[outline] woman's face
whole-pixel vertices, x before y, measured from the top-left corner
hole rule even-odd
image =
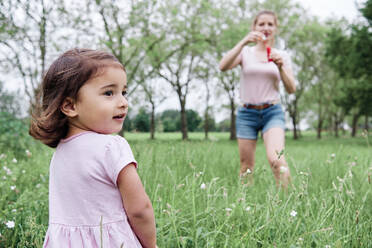
[[[262,33],[265,35],[266,39],[270,40],[274,39],[276,32],[277,29],[275,17],[273,15],[267,14],[261,14],[257,19],[257,21],[254,27],[254,30]]]

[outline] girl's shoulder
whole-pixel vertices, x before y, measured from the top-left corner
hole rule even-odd
[[[119,149],[125,148],[126,150],[130,149],[127,141],[122,137],[118,135],[114,135],[102,134],[94,132],[83,132],[68,138],[61,141],[59,145],[60,149],[56,149],[59,150],[65,147],[70,147],[70,150],[73,149],[77,151],[83,150],[86,151],[90,151],[89,153],[93,155],[93,153],[101,153],[110,150],[115,151]]]

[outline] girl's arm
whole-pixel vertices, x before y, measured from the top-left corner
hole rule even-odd
[[[241,56],[239,56],[240,53],[244,46],[250,43],[255,43],[259,41],[262,41],[263,37],[263,35],[261,32],[253,31],[246,36],[232,49],[224,55],[220,62],[219,67],[221,71],[225,71],[231,69],[235,67],[239,64],[241,63]]]
[[[277,66],[279,69],[280,75],[285,87],[286,91],[290,94],[294,93],[296,91],[295,80],[293,73],[290,67],[285,65],[287,64],[283,63],[283,59],[281,55],[277,52],[272,52],[270,57]]]
[[[122,197],[124,207],[132,229],[139,239],[143,247],[148,248],[156,248],[156,234],[155,221],[153,209],[151,202],[145,191],[138,174],[134,164],[130,164],[125,167],[119,174],[117,181],[118,186]]]

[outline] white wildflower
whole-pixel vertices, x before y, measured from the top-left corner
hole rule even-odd
[[[16,158],[13,158],[12,162],[15,163],[17,163],[18,162]]]
[[[6,155],[4,154],[0,154],[0,159],[2,159],[6,157]]]
[[[249,206],[247,206],[245,210],[247,211],[247,212],[251,210],[251,207]]]
[[[297,213],[295,210],[292,210],[290,213],[291,216],[294,217],[298,214]]]
[[[227,198],[228,194],[227,189],[223,187],[223,197],[226,198]]]
[[[41,186],[41,184],[37,184],[36,187],[36,188],[40,188]]]
[[[325,245],[325,248],[331,248],[331,246],[329,245]]]
[[[280,169],[280,173],[284,173],[288,171],[288,168],[283,166],[281,166]]]
[[[211,180],[213,183],[213,181],[217,181],[219,178],[220,177],[216,177]]]
[[[12,190],[15,190],[16,188],[16,186],[10,186],[11,191]]]
[[[200,187],[202,189],[206,189],[206,184],[204,183],[202,183]]]
[[[7,175],[11,175],[12,173],[12,171],[8,168],[5,166],[3,166],[4,171],[5,170]]]
[[[224,209],[228,212],[231,212],[233,210],[230,208],[226,208]]]
[[[15,226],[15,222],[13,221],[8,221],[4,224],[9,228],[14,228]]]
[[[27,157],[31,157],[32,153],[28,150],[25,151]]]
[[[22,174],[25,174],[27,172],[24,170],[22,170]]]
[[[331,156],[331,158],[335,158],[336,154],[334,153],[332,153]]]
[[[18,209],[12,209],[11,212],[13,212],[13,213],[18,211],[16,210]]]
[[[5,180],[7,179],[6,176],[3,176],[2,179]]]

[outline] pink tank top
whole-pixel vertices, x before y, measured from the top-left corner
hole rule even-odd
[[[279,91],[279,81],[281,80],[279,70],[274,62],[262,62],[257,59],[253,52],[254,48],[245,46],[242,50],[241,55],[241,63],[242,71],[241,69],[240,88],[240,97],[241,103],[259,104],[264,103],[280,100]],[[283,59],[283,63],[287,66],[291,66],[288,54],[283,51],[275,49],[278,53],[280,53]]]

